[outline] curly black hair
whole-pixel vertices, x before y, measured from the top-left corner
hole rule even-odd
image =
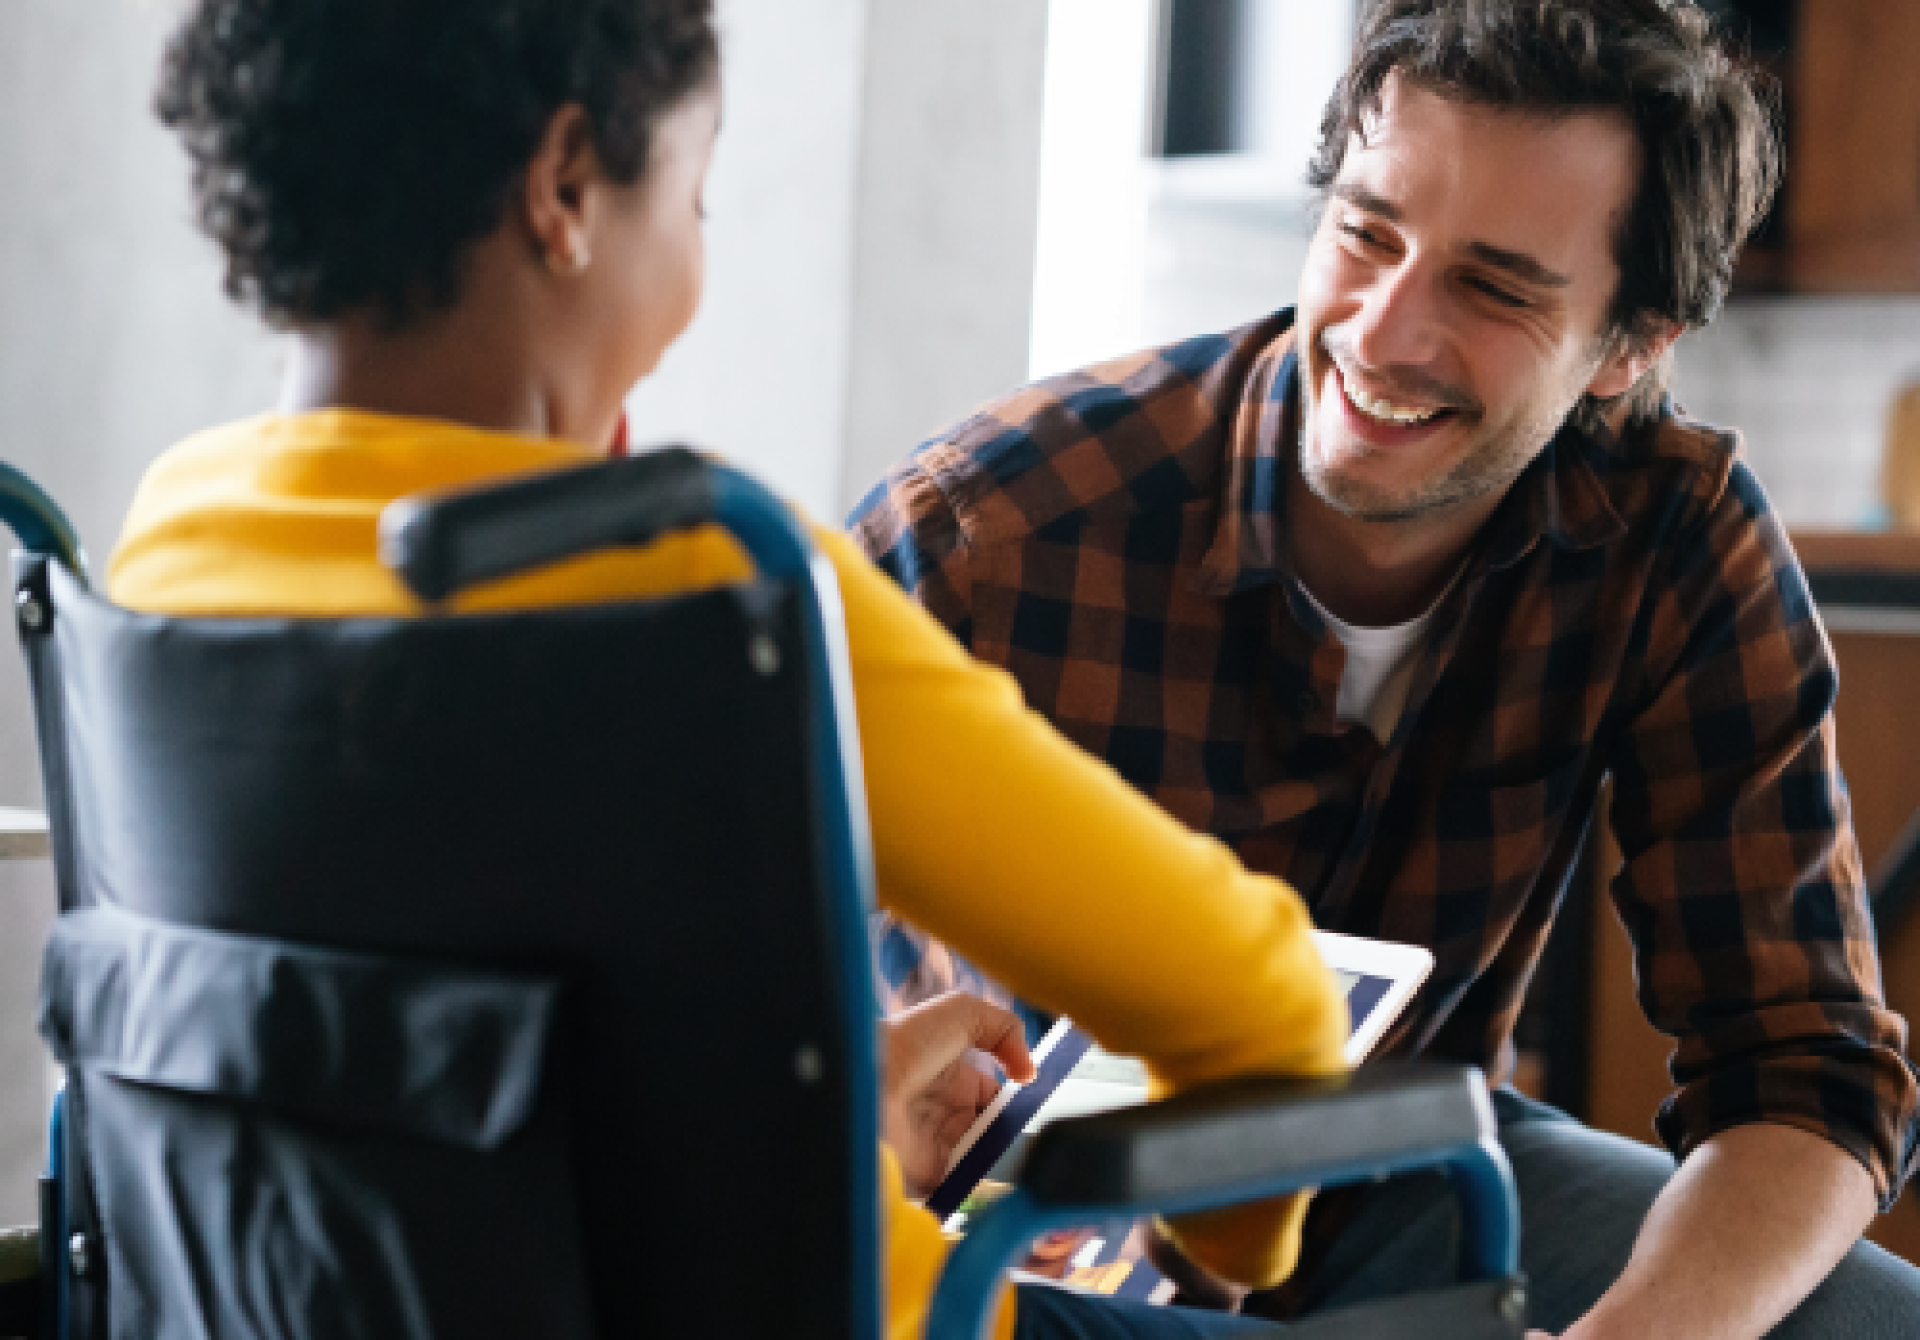
[[[225,252],[225,289],[278,324],[299,325],[370,310],[394,327],[455,302],[469,248],[494,228],[555,110],[575,102],[585,109],[599,157],[614,180],[631,183],[646,169],[656,119],[712,77],[719,61],[711,0],[198,0],[167,48],[156,100],[158,117],[180,135],[192,164],[193,197],[200,224]]]

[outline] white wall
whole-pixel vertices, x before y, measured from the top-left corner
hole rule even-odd
[[[867,0],[722,0],[725,93],[723,123],[706,195],[708,256],[706,297],[691,329],[628,401],[636,444],[675,439],[715,451],[760,474],[777,489],[825,517],[834,514],[842,452]]]
[[[1351,51],[1357,16],[1357,0],[1256,0],[1245,9],[1248,27],[1236,80],[1243,94],[1236,109],[1235,142],[1252,155],[1286,165],[1287,173],[1296,173],[1317,145],[1322,114],[1334,81],[1344,69]]]
[[[1146,155],[1152,100],[1153,54],[1162,14],[1156,0],[1051,0],[1051,31],[1047,48],[1038,210],[1038,232],[1032,307],[1030,369],[1033,377],[1049,376],[1140,347],[1143,303],[1142,276],[1147,248],[1150,170]]]
[[[1034,277],[1044,59],[1048,41],[1048,7],[1037,0],[873,0],[869,29],[848,374],[845,455],[836,514],[863,495],[889,464],[939,427],[1026,380]]]
[[[1155,44],[1168,13],[1162,0],[1052,0],[1053,26],[1048,51],[1031,366],[1034,376],[1048,375],[1132,350],[1240,324],[1292,302],[1308,233],[1306,170],[1324,104],[1346,63],[1354,34],[1355,0],[1256,0],[1247,6],[1248,35],[1240,55],[1233,133],[1245,152],[1158,160],[1147,157]]]
[[[629,402],[637,441],[681,439],[714,449],[756,470],[822,520],[838,520],[891,462],[945,422],[1025,379],[1046,7],[1031,0],[977,0],[965,5],[930,5],[921,0],[723,0],[727,80],[725,122],[708,192],[709,289],[694,328]]]
[[[0,10],[0,276],[0,455],[39,479],[70,513],[97,562],[103,562],[140,473],[160,449],[199,426],[255,411],[270,400],[278,375],[275,343],[223,299],[215,255],[189,224],[185,161],[148,111],[158,54],[173,13],[171,6],[122,0],[9,0]],[[18,656],[0,650],[0,803],[37,803],[38,783]]]
[[[1159,161],[1150,175],[1147,246],[1143,276],[1142,344],[1162,344],[1204,332],[1223,331],[1293,303],[1312,234],[1313,201],[1306,183],[1308,150],[1296,144],[1295,152],[1190,156]],[[1316,82],[1329,88],[1343,62],[1336,57]]]
[[[70,512],[97,561],[104,559],[141,471],[165,445],[201,425],[251,412],[268,401],[277,378],[275,344],[224,301],[214,256],[188,225],[184,161],[147,110],[159,51],[173,7],[127,0],[7,0],[0,8],[0,331],[0,455],[42,481]],[[51,875],[44,863],[0,865],[0,1224],[33,1217],[33,1175],[40,1158],[41,1052],[31,1027],[41,938],[52,908]],[[0,649],[0,803],[38,804],[39,785],[23,675],[9,635]]]
[[[1920,381],[1920,297],[1751,298],[1730,303],[1713,325],[1684,337],[1679,345],[1673,389],[1676,401],[1696,418],[1741,429],[1749,461],[1783,519],[1792,527],[1843,529],[1878,524],[1883,512],[1879,480],[1891,402],[1902,388]]]

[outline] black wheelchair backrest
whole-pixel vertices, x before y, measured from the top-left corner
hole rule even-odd
[[[870,1078],[846,1022],[872,1007],[848,999],[844,891],[826,887],[816,789],[820,684],[804,583],[764,578],[657,602],[420,619],[178,619],[132,613],[91,595],[60,565],[41,561],[20,584],[46,602],[30,641],[68,915],[50,950],[43,1027],[71,1069],[70,1118],[85,1176],[77,1226],[104,1236],[94,1280],[110,1293],[114,1335],[854,1335],[872,1321],[854,1281],[872,1281],[871,1160]]]

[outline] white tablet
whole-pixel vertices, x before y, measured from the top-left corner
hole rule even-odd
[[[1346,990],[1352,1026],[1346,1052],[1348,1063],[1357,1064],[1364,1059],[1403,1011],[1434,966],[1433,953],[1422,947],[1316,930],[1311,933],[1321,955]]]
[[[1034,1050],[1035,1078],[1024,1085],[1007,1081],[956,1146],[946,1177],[925,1201],[952,1237],[963,1236],[971,1216],[1007,1190],[1015,1168],[1033,1134],[1053,1120],[1137,1105],[1147,1100],[1147,1073],[1141,1062],[1105,1053],[1070,1020],[1061,1019]],[[1315,945],[1346,990],[1353,1025],[1345,1055],[1355,1065],[1369,1053],[1432,970],[1434,959],[1426,949],[1315,930]],[[1016,1276],[1150,1302],[1165,1302],[1173,1287],[1145,1261],[1137,1225],[1118,1231],[1088,1229],[1051,1235],[1039,1242]]]

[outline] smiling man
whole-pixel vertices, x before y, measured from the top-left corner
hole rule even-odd
[[[1511,1030],[1605,777],[1613,778],[1612,825],[1627,859],[1612,892],[1636,945],[1642,1000],[1653,1023],[1675,1038],[1674,1091],[1654,1121],[1671,1159],[1501,1092],[1502,1138],[1519,1176],[1534,1324],[1571,1337],[1909,1336],[1920,1313],[1920,1273],[1857,1240],[1909,1174],[1920,1127],[1903,1021],[1885,1008],[1845,789],[1833,756],[1831,656],[1795,558],[1732,434],[1687,420],[1664,393],[1672,343],[1717,313],[1739,247],[1772,198],[1779,153],[1766,94],[1685,0],[1387,0],[1370,6],[1309,177],[1324,199],[1294,308],[1242,329],[1126,358],[1023,389],[921,447],[855,512],[855,529],[871,553],[981,657],[1010,669],[1034,707],[1175,814],[1300,889],[1323,927],[1430,946],[1439,966],[1384,1051],[1474,1061],[1498,1083],[1511,1071]],[[1444,1194],[1417,1180],[1320,1199],[1300,1277],[1247,1310],[1294,1316],[1445,1280],[1453,1262]],[[992,989],[910,926],[879,934],[880,966],[903,1004],[956,982]]]

